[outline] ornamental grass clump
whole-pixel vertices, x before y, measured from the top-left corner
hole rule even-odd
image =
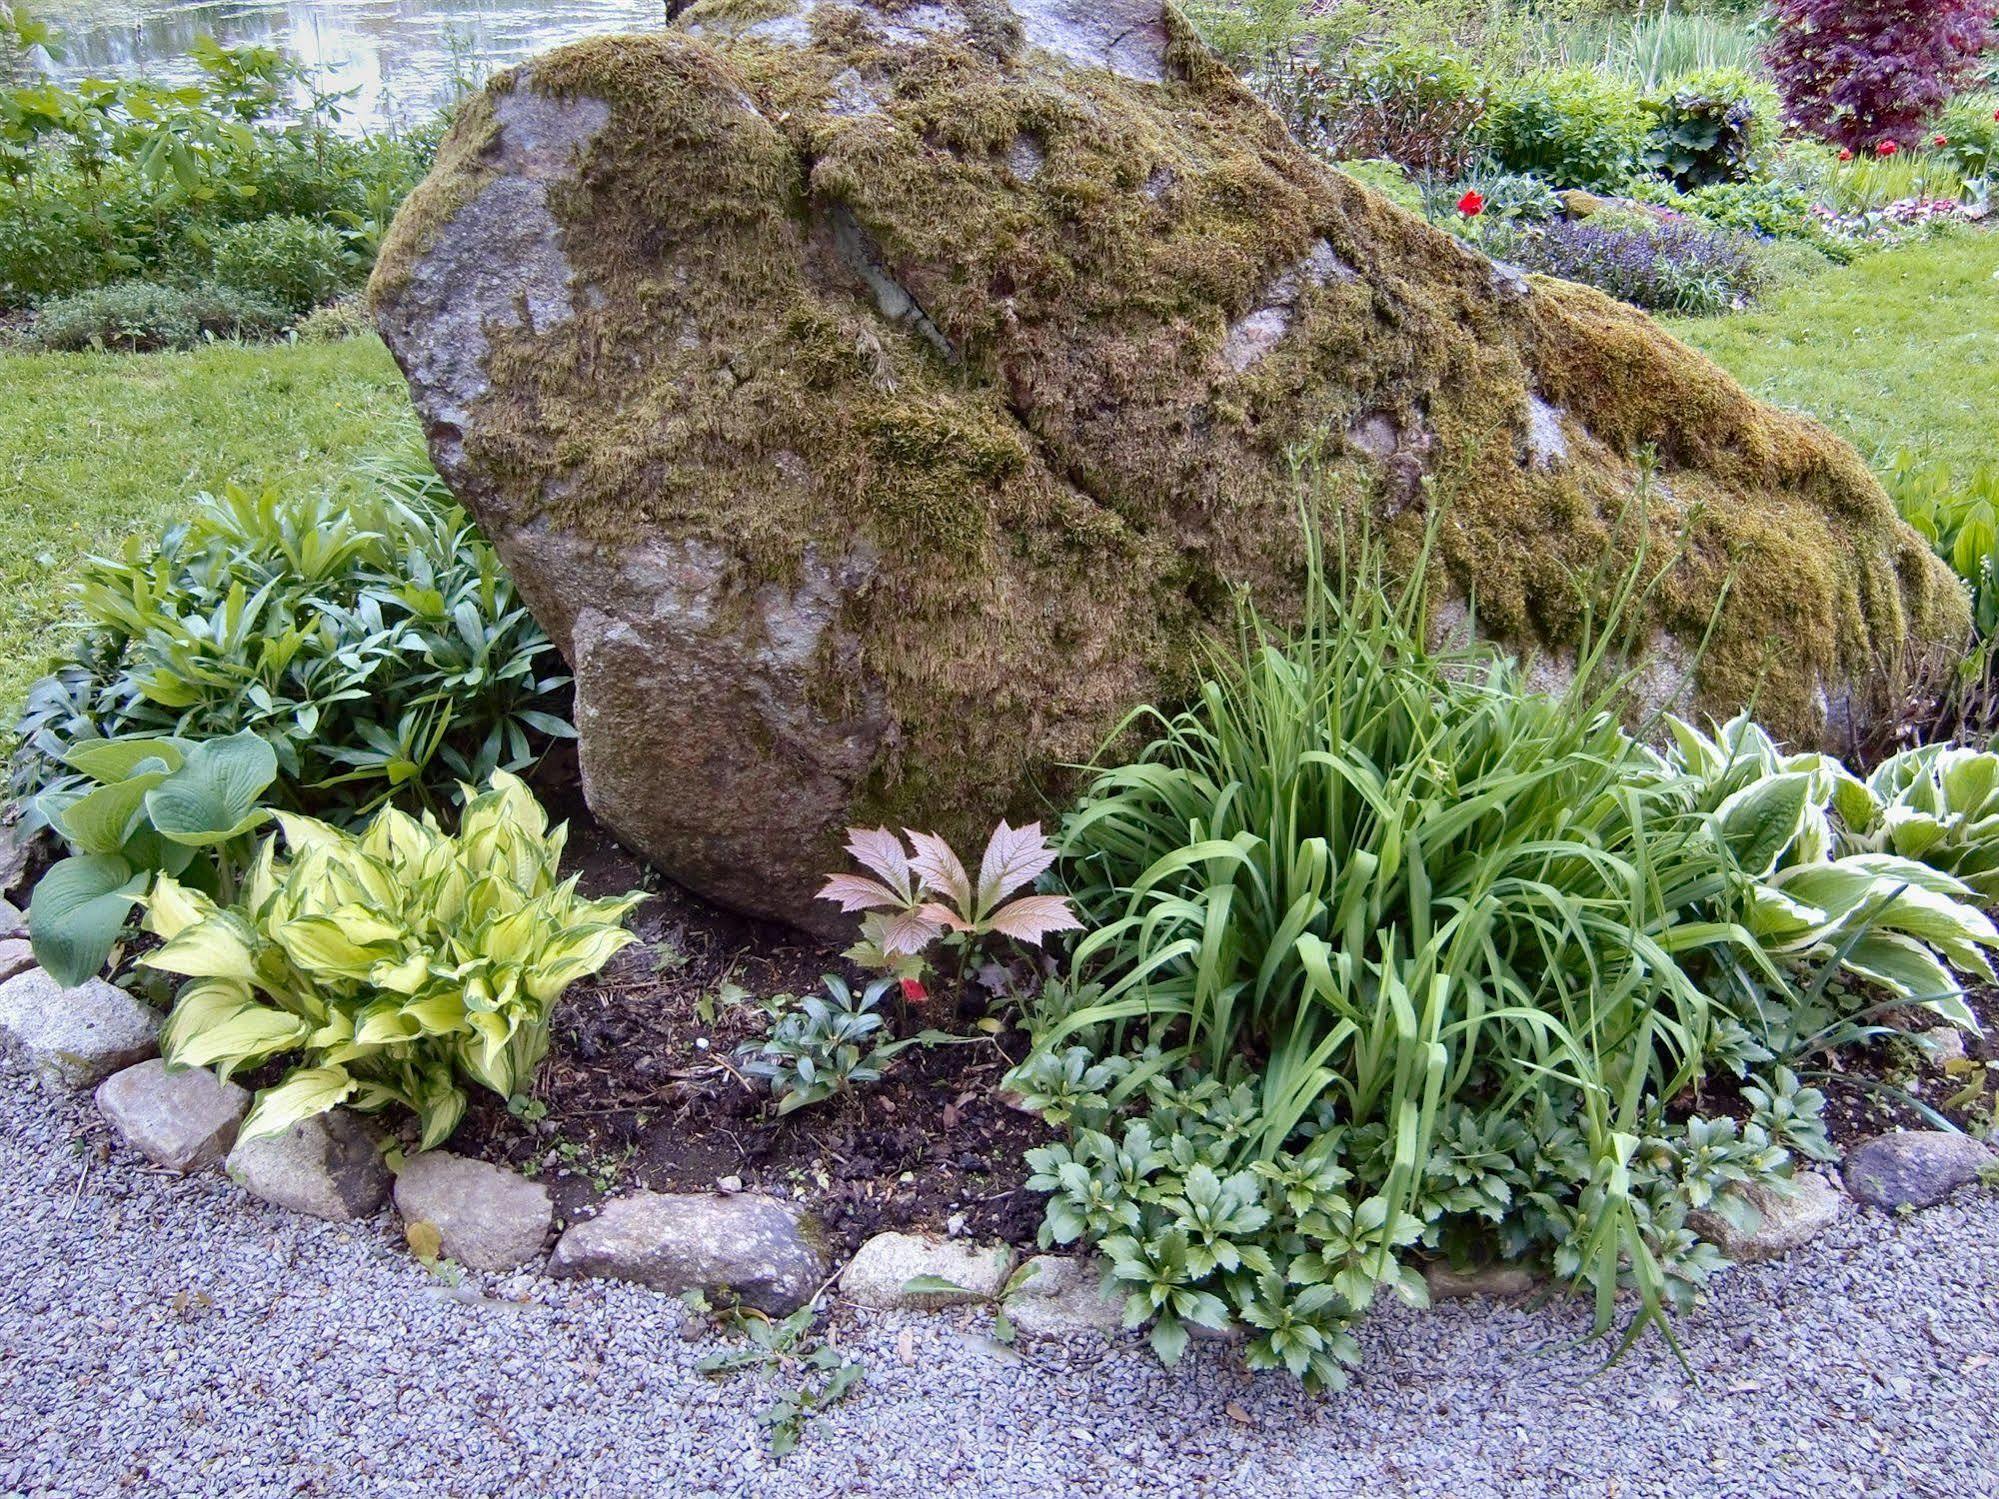
[[[1185,712],[1143,714],[1156,735],[1134,762],[1103,772],[1062,830],[1063,870],[1088,931],[1074,949],[1072,976],[1029,1016],[1036,1046],[1007,1084],[1067,1131],[1064,1142],[1030,1153],[1033,1188],[1050,1193],[1043,1242],[1096,1244],[1161,1357],[1177,1359],[1192,1325],[1247,1330],[1249,1363],[1335,1384],[1355,1354],[1348,1329],[1383,1287],[1421,1303],[1420,1259],[1524,1261],[1593,1293],[1599,1332],[1612,1328],[1619,1291],[1633,1294],[1626,1344],[1694,1296],[1721,1258],[1688,1224],[1693,1210],[1740,1213],[1732,1183],[1782,1184],[1797,1154],[1825,1154],[1821,1095],[1779,1065],[1774,1039],[1838,912],[1803,930],[1785,920],[1769,948],[1751,927],[1783,865],[1811,861],[1797,834],[1807,784],[1732,799],[1762,773],[1692,774],[1648,749],[1620,726],[1624,682],[1609,668],[1614,621],[1642,617],[1643,561],[1619,586],[1579,588],[1592,629],[1565,694],[1530,692],[1516,664],[1484,648],[1430,650],[1423,561],[1399,593],[1387,585],[1376,545],[1365,542],[1330,579],[1315,575],[1299,628],[1283,634],[1248,615],[1239,659],[1224,659]],[[1896,911],[1901,939],[1981,972],[1991,923],[1917,895]],[[1873,864],[1834,878],[1878,904],[1902,899],[1915,878]],[[1703,1106],[1703,1079],[1727,1071],[1756,1106],[1740,1119]]]
[[[550,829],[543,809],[519,779],[497,772],[485,791],[468,796],[456,835],[386,808],[357,836],[300,814],[277,813],[284,838],[266,841],[235,905],[226,908],[169,877],[159,880],[147,902],[146,926],[163,941],[142,963],[188,979],[161,1034],[162,1055],[174,1067],[213,1066],[225,1077],[284,1055],[299,1059],[282,1080],[259,1093],[240,1134],[247,1140],[271,1134],[340,1105],[371,1113],[399,1103],[419,1115],[423,1149],[448,1139],[467,1107],[467,1087],[476,1084],[512,1102],[528,1093],[548,1045],[550,1013],[568,986],[599,971],[632,937],[621,924],[640,896],[590,900],[557,876],[567,826]]]

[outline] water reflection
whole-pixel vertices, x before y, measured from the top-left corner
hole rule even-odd
[[[662,24],[663,0],[567,0],[545,5],[521,0],[289,0],[280,4],[253,0],[172,0],[168,3],[56,0],[35,6],[35,15],[50,22],[63,41],[65,56],[48,70],[58,78],[147,76],[172,83],[192,75],[184,55],[197,37],[206,33],[227,44],[259,43],[281,47],[307,64],[324,90],[358,91],[347,109],[353,127],[419,119],[451,96],[454,77],[480,77],[560,43],[591,35],[653,29]]]

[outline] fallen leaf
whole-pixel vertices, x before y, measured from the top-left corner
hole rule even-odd
[[[896,1346],[896,1357],[903,1366],[914,1366],[915,1356],[913,1345],[913,1331],[905,1327],[899,1334]]]
[[[1229,1418],[1241,1425],[1252,1426],[1256,1423],[1246,1409],[1236,1402],[1230,1402],[1225,1405],[1225,1412]]]
[[[424,1220],[417,1220],[406,1223],[405,1236],[411,1252],[426,1265],[435,1264],[441,1253],[441,1233],[435,1224]]]

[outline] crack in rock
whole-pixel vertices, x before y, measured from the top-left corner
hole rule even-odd
[[[892,321],[910,327],[923,336],[948,364],[956,364],[959,356],[953,344],[913,296],[883,265],[875,241],[845,204],[835,204],[831,212],[835,246],[841,260],[867,283],[882,314]]]

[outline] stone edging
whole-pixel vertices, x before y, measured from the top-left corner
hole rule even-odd
[[[380,1134],[344,1109],[303,1121],[278,1136],[243,1143],[235,1137],[251,1100],[243,1089],[198,1069],[170,1072],[157,1057],[158,1015],[101,978],[65,991],[33,963],[0,977],[0,1044],[22,1054],[37,1074],[68,1089],[94,1088],[97,1107],[120,1141],[154,1165],[184,1174],[219,1167],[251,1195],[288,1210],[339,1222],[372,1217],[393,1199],[412,1253],[429,1264],[444,1258],[479,1272],[517,1271],[541,1261],[555,1224],[547,1188],[505,1167],[439,1150],[410,1156],[392,1173]],[[547,1278],[616,1278],[671,1293],[699,1290],[782,1316],[815,1299],[837,1281],[843,1299],[860,1306],[913,1311],[985,1304],[1029,1337],[1106,1337],[1121,1326],[1121,1299],[1105,1289],[1098,1264],[1074,1256],[1036,1255],[1019,1264],[1012,1246],[890,1231],[871,1237],[834,1277],[810,1221],[790,1203],[759,1194],[638,1192],[606,1202],[593,1217],[564,1226],[541,1268]],[[1859,1202],[1894,1212],[1931,1206],[1982,1176],[1996,1158],[1985,1146],[1964,1136],[1934,1131],[1895,1131],[1859,1146],[1845,1162],[1845,1186]],[[1847,1192],[1820,1171],[1800,1171],[1789,1194],[1758,1186],[1731,1190],[1734,1201],[1692,1215],[1691,1226],[1736,1262],[1768,1259],[1802,1246],[1846,1212]],[[1544,1284],[1522,1266],[1494,1266],[1464,1274],[1434,1264],[1425,1273],[1432,1298],[1531,1295]],[[0,938],[0,965],[14,944]]]

